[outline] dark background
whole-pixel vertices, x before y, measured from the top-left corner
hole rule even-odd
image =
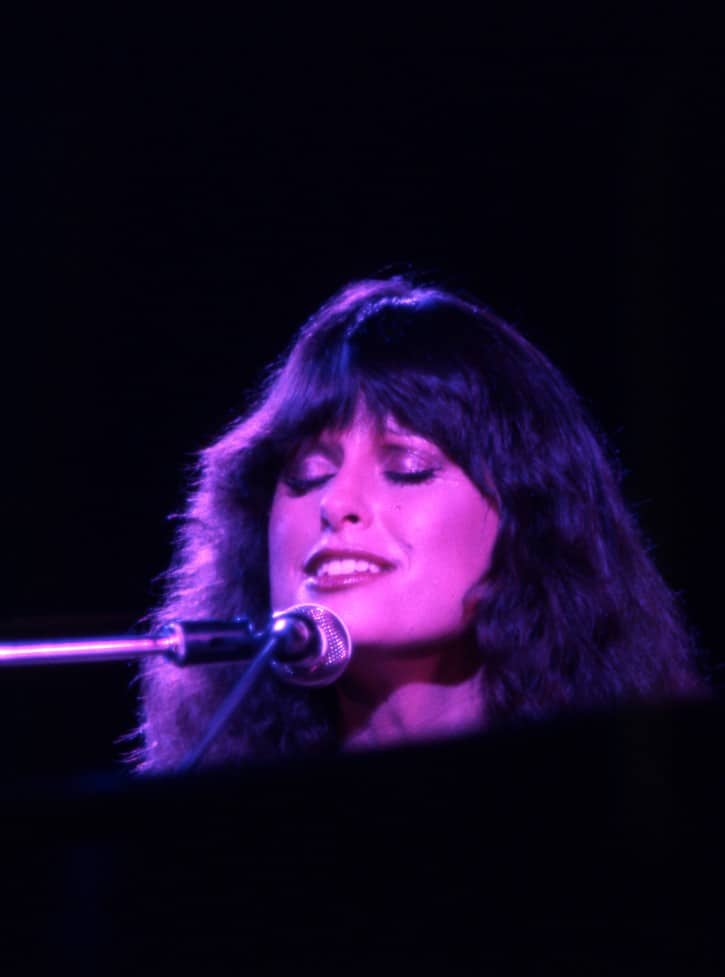
[[[259,33],[239,24],[88,22],[38,23],[20,34],[12,64],[5,146],[8,260],[3,321],[3,505],[5,581],[0,592],[0,639],[125,632],[158,598],[156,579],[168,562],[173,525],[166,517],[182,505],[186,470],[195,455],[243,405],[250,386],[304,318],[346,280],[386,270],[422,269],[477,294],[545,350],[580,391],[626,468],[624,490],[653,545],[655,560],[681,600],[712,666],[719,664],[720,547],[714,527],[720,510],[720,336],[723,326],[723,57],[715,25],[645,13],[574,20],[520,9],[474,25],[377,21],[372,9],[333,33],[304,21],[269,23]],[[114,741],[134,723],[133,668],[123,664],[4,672],[0,677],[0,720],[7,776],[77,772],[118,767],[123,748]]]

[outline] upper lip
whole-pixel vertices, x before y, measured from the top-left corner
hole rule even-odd
[[[348,548],[342,548],[336,549],[325,547],[312,553],[305,563],[303,568],[306,573],[314,575],[321,565],[326,561],[351,559],[365,561],[378,565],[383,569],[390,569],[394,566],[390,561],[376,554],[366,551]]]

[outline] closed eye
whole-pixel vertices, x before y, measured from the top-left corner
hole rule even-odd
[[[293,495],[300,496],[322,485],[333,477],[333,473],[330,473],[310,478],[304,478],[293,476],[287,476],[282,479],[284,485],[290,490]]]
[[[385,472],[386,478],[393,483],[407,485],[423,483],[432,479],[437,471],[436,467],[414,471],[398,471],[390,470]]]
[[[333,477],[335,473],[327,473],[323,475],[306,478],[289,475],[282,479],[283,483],[294,496],[301,496],[323,485]],[[391,483],[401,485],[412,485],[425,483],[433,478],[437,472],[437,467],[413,471],[404,471],[388,470],[384,472],[385,478]]]

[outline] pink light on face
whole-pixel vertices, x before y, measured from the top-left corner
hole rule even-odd
[[[382,432],[360,408],[348,430],[327,433],[303,450],[287,468],[276,489],[269,522],[270,583],[273,608],[307,600],[320,600],[341,616],[350,630],[356,650],[364,646],[390,650],[441,643],[461,636],[470,622],[466,599],[487,571],[498,527],[498,515],[461,468],[454,464],[434,443],[390,422]]]

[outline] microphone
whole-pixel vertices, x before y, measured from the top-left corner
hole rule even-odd
[[[326,606],[314,604],[301,604],[273,613],[268,624],[262,631],[255,631],[248,620],[224,621],[191,621],[173,622],[160,630],[159,635],[172,640],[164,655],[181,667],[203,663],[253,659],[264,650],[271,670],[285,683],[309,687],[318,687],[330,684],[339,678],[349,662],[352,651],[351,637],[343,621]]]
[[[269,664],[279,679],[289,684],[307,687],[321,687],[331,684],[341,676],[349,664],[352,654],[352,641],[348,630],[341,618],[325,606],[316,604],[301,604],[273,614],[272,634],[294,632],[273,656]]]
[[[272,614],[266,627],[257,632],[249,620],[219,621],[188,621],[172,622],[151,635],[0,644],[0,666],[63,664],[126,660],[160,654],[180,667],[228,661],[248,661],[263,658],[280,680],[290,684],[308,687],[321,687],[336,681],[348,665],[352,652],[351,638],[343,621],[326,606],[314,604],[300,604]]]

